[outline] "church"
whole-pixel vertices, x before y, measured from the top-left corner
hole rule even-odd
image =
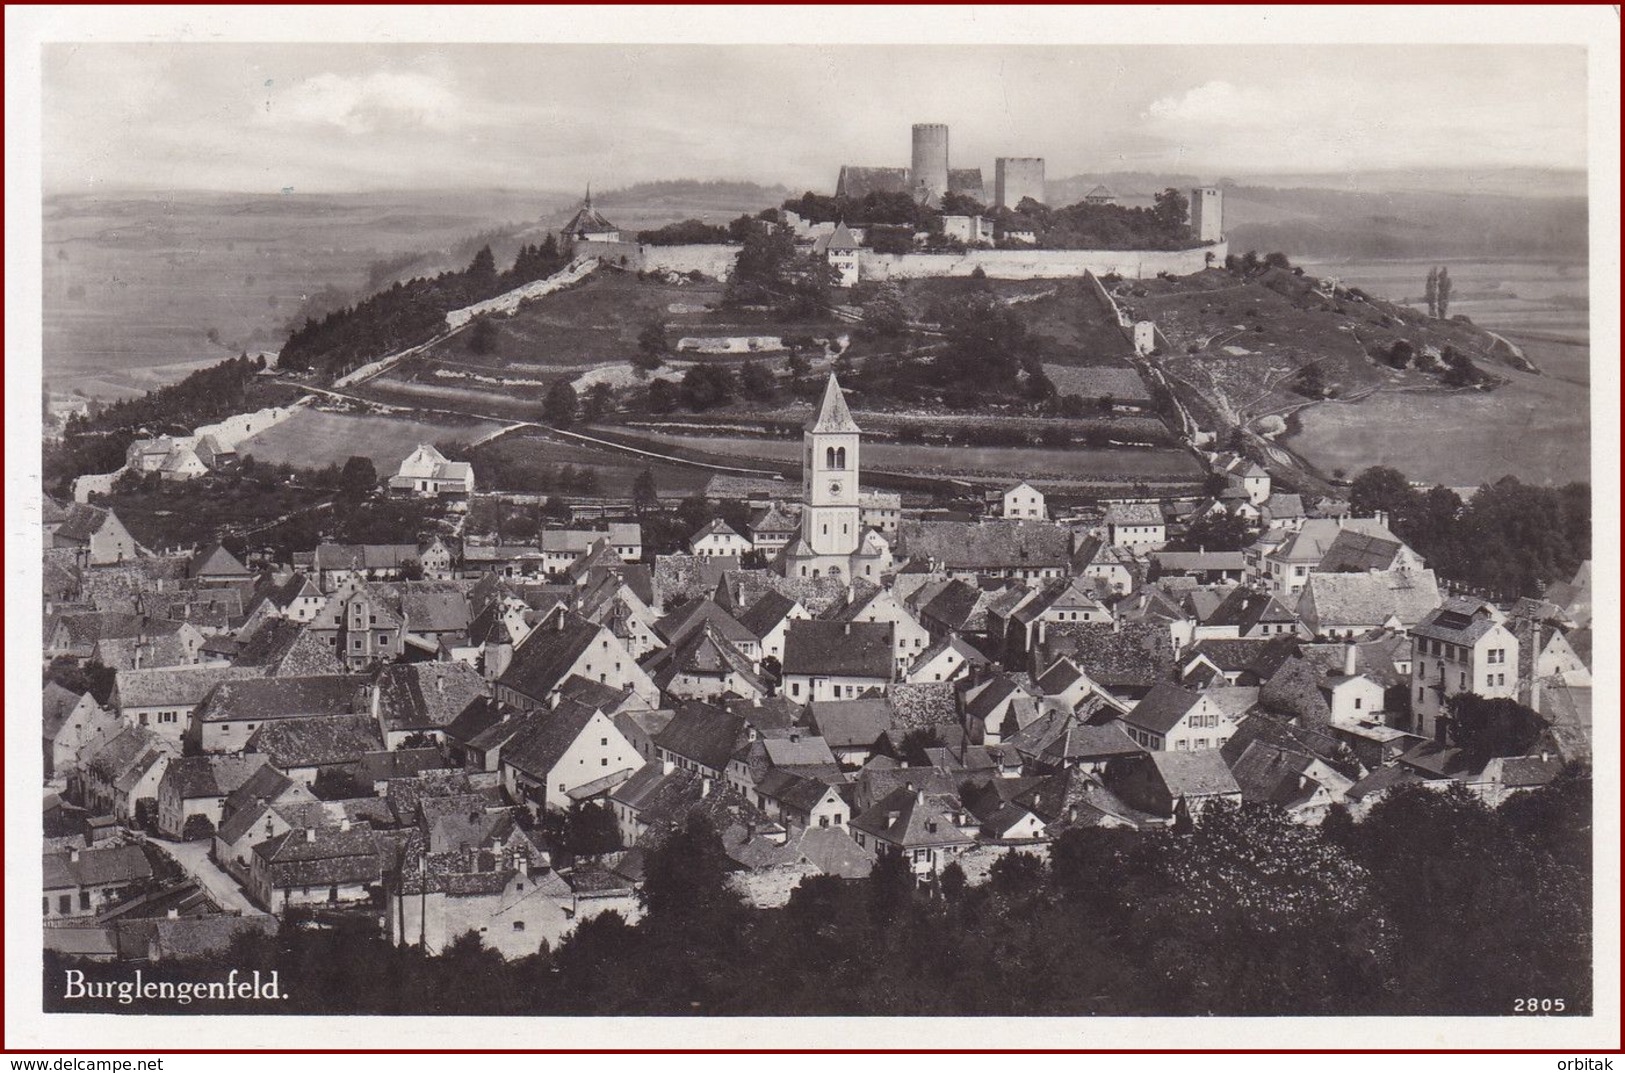
[[[800,535],[786,547],[782,561],[786,577],[817,578],[823,577],[864,578],[878,584],[891,559],[889,543],[872,528],[863,528],[859,484],[859,456],[861,432],[851,415],[836,376],[831,374],[819,409],[804,430],[803,502]]]

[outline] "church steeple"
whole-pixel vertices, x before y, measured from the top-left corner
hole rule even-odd
[[[818,414],[806,427],[806,431],[818,433],[859,433],[860,430],[853,420],[844,398],[844,394],[834,373],[830,373],[826,388]]]

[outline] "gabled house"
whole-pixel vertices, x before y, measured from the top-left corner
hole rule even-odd
[[[1114,503],[1108,507],[1103,520],[1108,543],[1114,547],[1127,548],[1138,551],[1159,549],[1167,540],[1166,521],[1159,506],[1154,503]]]
[[[1430,613],[1412,631],[1412,711],[1414,732],[1424,737],[1434,737],[1449,718],[1449,701],[1458,694],[1470,692],[1489,699],[1518,697],[1520,650],[1517,636],[1502,623],[1493,607],[1471,598],[1455,597]]]
[[[67,516],[50,537],[50,547],[75,550],[80,564],[95,565],[124,562],[136,558],[136,543],[129,532],[111,509],[76,503],[68,509]]]
[[[681,699],[715,701],[729,695],[759,700],[769,694],[770,688],[767,682],[757,673],[750,660],[724,638],[715,626],[708,623],[692,632],[680,643],[658,650],[644,660],[641,665],[664,695]]]
[[[892,624],[898,677],[903,675],[910,663],[919,657],[931,643],[932,635],[888,589],[868,588],[842,607],[825,616],[827,621],[867,623],[887,623]]]
[[[49,779],[75,766],[93,715],[101,709],[90,692],[77,694],[55,682],[46,682],[43,693],[43,741],[45,778]]]
[[[1310,575],[1297,605],[1298,613],[1305,626],[1315,637],[1331,639],[1352,639],[1379,629],[1407,631],[1417,625],[1428,613],[1444,601],[1432,570],[1373,571],[1362,573],[1314,573]]]
[[[1283,809],[1296,822],[1318,824],[1333,804],[1341,803],[1355,781],[1313,755],[1292,751],[1261,741],[1252,741],[1231,765],[1231,772],[1240,788],[1243,801],[1268,803]]]
[[[983,576],[1031,579],[1062,577],[1068,573],[1073,549],[1072,531],[1058,525],[1025,519],[983,519],[977,522],[935,521],[903,522],[899,528],[898,560],[924,564],[948,576],[970,581]]]
[[[973,832],[982,826],[954,796],[933,794],[903,786],[894,790],[850,822],[852,837],[860,846],[882,855],[899,854],[917,876],[935,875],[957,856],[975,844]]]
[[[370,714],[369,679],[360,675],[314,675],[267,678],[233,678],[216,683],[193,713],[186,740],[190,751],[206,753],[236,753],[244,750],[253,734],[267,723],[288,719]]]
[[[1259,592],[1246,587],[1237,587],[1228,593],[1210,615],[1196,626],[1194,636],[1197,642],[1212,638],[1266,639],[1278,636],[1297,636],[1306,640],[1312,635],[1299,620],[1297,615],[1272,594]]]
[[[853,766],[860,766],[874,754],[893,727],[893,712],[886,699],[881,697],[867,697],[858,699],[814,701],[808,705],[808,722],[817,736],[821,737],[839,762]]]
[[[1047,518],[1047,513],[1044,495],[1025,480],[1002,492],[1002,517],[1009,519],[1031,519],[1042,520]]]
[[[797,702],[855,698],[871,689],[886,691],[895,676],[894,627],[889,623],[865,623],[807,620],[791,622],[786,636],[783,666],[783,687],[785,695]]]
[[[454,663],[421,663],[394,665],[383,669],[372,684],[370,697],[371,711],[386,749],[401,749],[409,739],[427,739],[439,744],[445,740],[445,728],[474,701],[488,695],[489,685],[480,674],[466,664]]]
[[[498,700],[526,712],[551,707],[558,700],[562,683],[573,675],[633,692],[646,707],[658,707],[659,689],[628,652],[624,644],[605,627],[568,614],[560,614],[533,629],[514,650],[510,664],[496,682]]]
[[[904,680],[910,683],[953,682],[970,673],[972,667],[986,663],[986,657],[962,639],[952,636],[946,636],[937,641],[913,660],[904,673]]]
[[[1130,806],[1169,820],[1183,812],[1196,820],[1212,802],[1223,801],[1240,804],[1243,793],[1218,749],[1207,749],[1191,752],[1154,751],[1107,765],[1106,785]]]
[[[653,739],[658,760],[674,764],[677,768],[692,771],[707,779],[717,780],[723,778],[733,757],[755,740],[755,732],[743,717],[725,709],[702,703],[689,703],[678,708],[673,717]]]
[[[314,788],[323,776],[348,775],[369,754],[382,749],[376,720],[368,715],[335,715],[276,720],[263,724],[250,737],[244,752],[251,757],[261,757],[292,779]]]
[[[223,756],[186,756],[171,760],[158,786],[157,805],[158,831],[166,837],[177,840],[188,837],[200,837],[187,831],[188,822],[200,816],[207,821],[206,836],[211,837],[220,821],[225,798],[244,783],[266,762],[263,757]]]
[[[633,774],[643,760],[610,718],[595,708],[567,699],[551,711],[531,710],[524,718],[525,726],[501,747],[499,766],[503,785],[512,800],[525,802],[534,812],[567,810],[574,802],[604,795]]]
[[[387,846],[370,826],[355,826],[345,823],[338,825],[291,830],[255,845],[251,858],[248,891],[256,902],[279,915],[296,906],[335,906],[367,902],[373,889],[381,887]]]
[[[1192,692],[1168,683],[1159,683],[1122,718],[1131,739],[1144,748],[1153,751],[1202,751],[1221,748],[1235,731],[1236,722],[1209,693]]]
[[[42,855],[42,915],[45,920],[94,917],[113,906],[153,877],[150,863],[139,844],[116,847],[73,849]]]
[[[451,462],[432,445],[420,444],[401,462],[396,474],[389,479],[388,486],[392,492],[428,497],[446,496],[466,500],[476,490],[473,466],[467,462]]]
[[[778,662],[782,668],[785,641],[791,621],[811,619],[811,615],[796,599],[771,589],[761,595],[738,615],[738,621],[757,641],[761,660],[772,659]]]
[[[742,556],[752,549],[751,542],[720,519],[714,519],[690,536],[688,543],[690,554],[707,558]]]

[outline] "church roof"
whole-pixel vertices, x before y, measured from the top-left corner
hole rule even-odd
[[[594,234],[617,231],[619,229],[593,208],[591,196],[589,189],[579,210],[561,230],[567,235]]]
[[[829,378],[819,412],[814,422],[808,427],[808,431],[819,432],[856,433],[860,432],[851,415],[836,376],[832,373]]]

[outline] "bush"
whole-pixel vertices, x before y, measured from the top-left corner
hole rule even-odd
[[[186,819],[182,829],[182,840],[187,841],[195,841],[213,837],[216,830],[214,823],[204,814],[191,814]]]

